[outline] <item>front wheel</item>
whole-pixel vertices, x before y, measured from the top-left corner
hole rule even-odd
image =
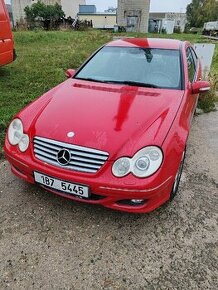
[[[184,165],[185,155],[186,155],[186,151],[185,149],[182,155],[182,159],[178,170],[176,175],[172,190],[170,196],[170,200],[173,200],[176,195],[178,191],[179,185],[181,178],[182,173]]]

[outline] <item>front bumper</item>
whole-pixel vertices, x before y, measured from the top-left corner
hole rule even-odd
[[[51,192],[69,199],[92,204],[98,204],[108,208],[127,212],[138,213],[147,213],[152,211],[162,205],[170,198],[170,194],[173,184],[173,178],[171,175],[163,180],[155,181],[154,183],[154,177],[141,180],[135,183],[130,180],[123,182],[123,179],[116,178],[112,176],[110,170],[106,170],[101,174],[94,175],[88,174],[82,174],[74,172],[70,172],[62,169],[42,162],[32,157],[31,153],[22,154],[20,153],[6,142],[5,147],[5,155],[11,165],[11,169],[14,174],[19,177],[30,183],[35,183],[34,176],[34,171],[65,181],[86,185],[90,188],[91,194],[90,198],[87,199],[64,193],[42,186],[42,187]],[[131,200],[142,200],[141,203],[135,203]]]

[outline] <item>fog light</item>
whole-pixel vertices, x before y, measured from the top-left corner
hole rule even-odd
[[[122,200],[118,201],[118,204],[121,205],[126,206],[139,207],[145,205],[147,201],[146,199],[131,199],[127,200]]]
[[[138,205],[139,204],[145,203],[144,202],[144,200],[140,199],[132,199],[131,202]]]

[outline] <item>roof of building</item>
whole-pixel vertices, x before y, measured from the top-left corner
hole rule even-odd
[[[173,12],[167,11],[169,12],[149,12],[149,14],[162,14],[167,15],[165,14],[179,15],[186,15],[186,13],[182,12]]]
[[[80,16],[78,15],[86,15],[101,16],[108,16],[108,15],[112,16],[116,16],[116,12],[103,12],[89,13],[82,13],[80,12],[76,15]]]
[[[171,39],[151,38],[122,38],[124,39],[119,39],[111,42],[106,45],[109,46],[114,46],[133,47],[152,48],[172,49],[179,49],[181,45],[182,42],[178,40]]]

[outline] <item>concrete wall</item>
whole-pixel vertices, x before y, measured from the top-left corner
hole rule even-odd
[[[84,0],[61,0],[61,2],[62,8],[66,16],[67,17],[72,16],[70,17],[75,18],[77,14],[79,11],[79,5],[85,5],[86,3],[86,1]]]
[[[123,26],[127,28],[127,30],[131,31],[148,32],[148,25],[150,6],[150,0],[138,0],[134,1],[130,0],[118,0],[117,21],[119,26]]]
[[[78,14],[79,20],[84,21],[84,20],[91,21],[92,19],[93,26],[94,28],[103,29],[110,29],[114,28],[114,25],[116,25],[116,14],[111,14],[113,15],[107,14],[82,14],[84,15]]]
[[[25,14],[24,9],[26,6],[30,6],[32,1],[30,0],[12,0],[11,2],[12,6],[12,10],[14,23],[15,25],[18,20],[19,22],[21,18],[25,19]]]
[[[153,12],[149,14],[149,19],[158,20],[171,20],[175,21],[175,27],[179,27],[182,33],[183,31],[184,33],[186,22],[187,22],[187,18],[185,13],[173,13],[169,12],[163,13]]]
[[[176,27],[180,27],[181,32],[184,32],[186,23],[187,23],[187,17],[185,13],[172,13],[168,12],[170,13],[166,13],[166,19],[170,20],[174,20],[175,21],[175,25]]]

